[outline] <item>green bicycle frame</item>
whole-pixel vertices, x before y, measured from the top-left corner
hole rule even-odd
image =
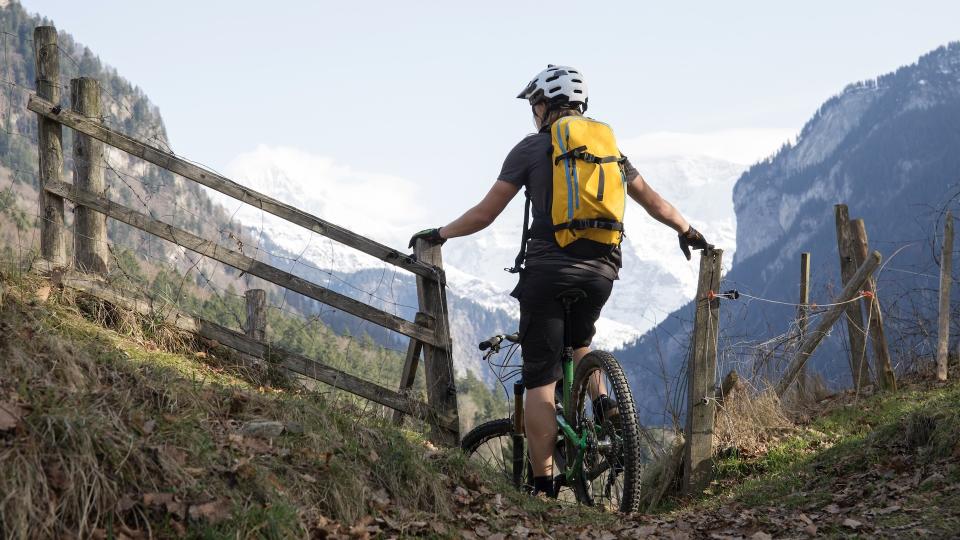
[[[575,456],[573,462],[566,467],[563,474],[567,482],[572,482],[576,473],[581,470],[586,447],[587,434],[579,435],[566,419],[567,411],[573,411],[573,377],[574,373],[573,358],[573,348],[568,346],[564,350],[562,366],[563,371],[562,392],[563,409],[557,416],[558,425],[568,443],[568,450],[575,449]]]

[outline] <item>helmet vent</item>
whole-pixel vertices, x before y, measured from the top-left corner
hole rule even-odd
[[[549,64],[546,69],[538,74],[517,97],[525,99],[532,104],[546,100],[552,106],[563,106],[579,104],[582,110],[586,109],[588,91],[583,76],[579,70],[566,66]]]

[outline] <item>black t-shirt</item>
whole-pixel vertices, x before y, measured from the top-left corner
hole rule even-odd
[[[531,199],[532,219],[526,257],[526,266],[548,266],[571,267],[591,270],[611,279],[617,279],[622,259],[619,246],[610,246],[584,239],[576,241],[561,249],[554,239],[553,227],[550,209],[552,198],[553,177],[551,136],[547,131],[524,137],[508,154],[497,179],[525,188]],[[631,181],[639,174],[628,160],[624,164],[627,180]]]

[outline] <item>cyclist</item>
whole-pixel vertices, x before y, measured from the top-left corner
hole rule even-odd
[[[526,245],[525,264],[516,287],[511,293],[520,303],[520,334],[523,360],[522,377],[526,390],[524,419],[534,477],[534,492],[555,496],[552,461],[557,432],[555,397],[556,382],[562,378],[561,366],[564,318],[563,307],[556,298],[561,292],[574,288],[586,291],[587,297],[573,305],[570,333],[575,347],[574,358],[576,363],[589,352],[596,322],[621,268],[620,245],[612,246],[580,238],[562,249],[555,241],[550,209],[553,180],[550,127],[560,117],[584,114],[588,103],[587,88],[579,71],[569,67],[551,65],[535,77],[517,97],[528,101],[532,108],[533,122],[537,132],[524,138],[508,153],[497,180],[479,203],[445,226],[420,231],[411,238],[410,248],[418,237],[441,245],[448,239],[472,234],[489,226],[523,187],[531,201],[533,219]],[[643,207],[650,216],[678,232],[680,247],[687,259],[691,258],[690,249],[709,249],[713,247],[684,218],[676,208],[658,194],[629,162],[624,161],[628,195]],[[588,388],[596,416],[616,414],[616,406],[599,380]]]

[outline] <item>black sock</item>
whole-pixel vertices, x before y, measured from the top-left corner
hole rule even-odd
[[[534,476],[533,482],[534,494],[543,493],[550,497],[554,497],[554,480],[552,476]]]

